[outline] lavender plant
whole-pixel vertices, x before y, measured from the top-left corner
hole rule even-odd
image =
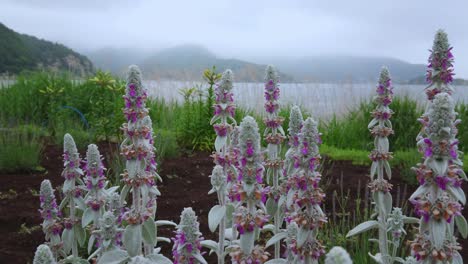
[[[66,256],[63,247],[61,239],[62,226],[60,222],[60,212],[57,205],[56,200],[52,186],[50,180],[43,180],[41,184],[40,191],[40,205],[41,209],[39,210],[43,219],[42,228],[45,235],[46,245],[50,248],[53,253],[55,262],[59,256]]]
[[[239,244],[230,246],[230,255],[233,263],[264,263],[268,258],[269,253],[265,252],[262,246],[254,244],[259,235],[260,231],[268,220],[268,216],[265,212],[265,203],[268,192],[268,188],[264,188],[263,184],[263,176],[264,168],[262,164],[262,155],[260,147],[260,136],[258,130],[258,126],[254,118],[248,116],[243,119],[240,125],[239,136],[239,164],[238,171],[239,183],[233,185],[232,191],[230,197],[232,201],[238,203],[233,219],[234,225],[240,235]]]
[[[264,132],[265,140],[268,144],[267,149],[267,159],[265,162],[267,183],[270,185],[270,196],[266,203],[267,213],[273,217],[274,225],[274,234],[278,233],[283,223],[283,220],[278,209],[278,205],[279,197],[281,192],[279,182],[283,161],[279,155],[281,151],[281,145],[285,138],[282,126],[284,119],[278,116],[279,108],[279,102],[278,102],[280,91],[278,85],[278,75],[275,68],[270,65],[266,67],[265,83],[265,97],[266,101],[265,105],[266,113],[266,117],[264,120],[266,127]],[[275,245],[275,258],[280,258],[280,244],[278,241]]]
[[[35,253],[33,261],[33,264],[56,264],[56,262],[52,253],[50,249],[47,245],[43,244],[42,244],[38,246]]]
[[[195,212],[190,208],[184,208],[181,217],[180,223],[177,227],[176,236],[172,239],[174,242],[173,250],[172,251],[174,260],[174,264],[183,264],[187,263],[196,264],[206,264],[207,262],[203,257],[201,251],[202,246],[201,243],[203,239],[199,230],[199,224]]]
[[[210,210],[208,219],[210,231],[214,232],[219,224],[219,238],[217,244],[213,241],[206,241],[204,246],[211,248],[218,256],[218,264],[224,263],[225,233],[226,226],[227,196],[227,191],[230,186],[232,181],[227,181],[227,175],[234,171],[231,153],[229,150],[231,142],[229,135],[236,124],[234,117],[235,106],[233,102],[233,95],[232,91],[233,85],[233,76],[232,71],[228,69],[223,74],[220,82],[216,87],[215,91],[216,101],[214,115],[211,122],[216,133],[214,160],[216,165],[211,176],[211,182],[213,187],[208,194],[216,192],[218,197],[218,205],[216,205]],[[228,177],[231,179],[234,177]]]
[[[462,180],[468,180],[463,170],[463,164],[459,157],[462,153],[458,151],[457,124],[461,121],[455,118],[457,114],[454,109],[454,103],[451,97],[453,90],[450,86],[453,78],[453,57],[446,33],[440,29],[435,36],[433,47],[428,66],[427,79],[430,85],[425,89],[429,102],[426,111],[419,120],[423,124],[423,128],[417,139],[418,148],[425,160],[414,168],[420,185],[410,198],[410,202],[414,205],[416,214],[421,217],[420,222],[419,232],[411,243],[411,253],[419,263],[464,263],[459,251],[461,248],[456,240],[455,226],[462,236],[466,238],[468,234],[468,228],[466,220],[461,214],[462,204],[466,204],[466,197],[461,187]]]
[[[393,134],[392,125],[390,119],[393,113],[389,106],[392,103],[393,89],[390,76],[388,69],[384,67],[380,74],[379,83],[376,90],[377,94],[374,98],[376,105],[376,109],[372,112],[373,118],[368,126],[374,139],[374,150],[370,153],[369,157],[372,161],[370,175],[371,181],[369,186],[375,205],[375,212],[376,220],[370,220],[360,224],[347,233],[347,238],[372,229],[377,228],[379,236],[378,240],[370,240],[379,243],[379,252],[375,255],[369,254],[376,262],[384,264],[391,264],[397,261],[402,262],[403,260],[396,255],[399,249],[402,235],[406,233],[404,226],[405,223],[417,223],[417,219],[404,216],[400,208],[392,208],[392,197],[390,193],[392,186],[384,177],[386,174],[389,179],[391,178],[391,168],[389,162],[393,155],[389,150],[389,143],[388,136]]]
[[[78,258],[78,243],[81,247],[84,244],[86,236],[85,231],[80,224],[81,222],[77,213],[77,209],[81,206],[81,211],[84,207],[84,201],[82,195],[83,191],[82,187],[84,184],[81,178],[83,172],[80,166],[81,160],[73,138],[70,134],[65,134],[64,139],[64,152],[63,156],[64,162],[64,169],[61,176],[65,178],[62,190],[64,197],[59,207],[62,211],[64,207],[68,207],[68,218],[64,218],[64,229],[62,233],[62,238],[64,250],[68,254],[71,249],[73,258]]]

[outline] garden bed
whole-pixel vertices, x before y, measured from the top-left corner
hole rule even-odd
[[[30,173],[4,174],[0,175],[0,246],[0,263],[31,263],[36,247],[44,241],[44,236],[40,227],[41,220],[38,213],[39,203],[38,192],[41,181],[48,178],[56,188],[64,182],[60,175],[62,170],[62,148],[55,146],[47,146],[44,151],[41,166],[46,169],[46,173]],[[206,239],[217,239],[208,229],[207,218],[209,210],[216,202],[216,196],[207,194],[211,187],[209,178],[213,165],[212,160],[207,152],[196,152],[191,155],[187,154],[177,158],[168,159],[163,162],[159,170],[164,182],[158,186],[162,194],[158,201],[157,219],[179,221],[180,213],[184,207],[191,206],[197,214],[200,224],[200,229]],[[352,219],[356,206],[356,197],[366,197],[365,191],[368,179],[368,167],[355,165],[347,161],[332,161],[324,159],[323,177],[324,189],[327,196],[325,209],[330,220],[341,216],[329,214],[335,206],[335,213],[341,210],[339,199],[341,191],[347,195],[349,189],[348,202],[345,209]],[[408,186],[405,192],[405,185],[397,169],[395,168],[391,182],[394,186],[394,201],[398,202],[397,193],[400,188],[400,204],[402,204],[414,190],[414,187]],[[461,253],[464,259],[468,259],[468,240],[459,239],[464,249]],[[173,237],[173,229],[161,228],[158,235]],[[164,244],[162,253],[170,257],[171,245]],[[100,149],[103,154],[111,148],[110,144],[101,144]],[[208,263],[216,263],[215,257],[207,257]],[[338,194],[334,204],[332,198],[335,190]],[[464,183],[464,191],[468,193],[468,186]],[[468,217],[467,209],[463,211],[464,215]],[[79,153],[85,153],[82,149]]]

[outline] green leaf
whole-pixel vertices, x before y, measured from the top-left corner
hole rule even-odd
[[[225,215],[226,211],[226,206],[216,205],[210,210],[208,217],[209,228],[211,232],[215,232],[217,227],[223,219]]]
[[[350,230],[346,236],[347,238],[361,233],[378,227],[378,222],[374,220],[370,220],[360,224],[351,230]]]

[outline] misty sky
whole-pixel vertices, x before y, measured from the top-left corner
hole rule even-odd
[[[445,29],[454,48],[456,76],[468,78],[468,0],[451,1],[415,0],[314,1],[310,0],[294,1],[217,0],[213,1],[196,0],[192,1],[106,0],[0,0],[0,22],[19,32],[62,43],[74,49],[84,52],[107,47],[131,47],[149,50],[191,43],[204,45],[221,57],[235,57],[245,59],[274,56],[301,56],[327,54],[338,54],[394,57],[414,63],[426,63],[435,30],[441,28]]]

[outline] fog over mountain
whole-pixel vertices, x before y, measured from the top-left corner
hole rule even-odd
[[[344,76],[359,80],[367,78],[373,74],[368,69],[362,75],[360,70],[354,71],[359,64],[364,68],[379,67],[371,71],[377,74],[383,62],[398,67],[391,72],[408,71],[400,77],[405,79],[420,71],[420,65],[426,63],[436,30],[442,28],[448,33],[455,57],[455,76],[468,78],[468,42],[466,13],[468,2],[464,0],[456,0],[445,3],[436,0],[354,1],[328,1],[310,0],[273,1],[261,0],[257,1],[239,0],[214,1],[206,0],[194,1],[130,0],[90,0],[72,1],[50,0],[1,0],[0,21],[16,31],[63,44],[81,53],[90,55],[99,49],[110,54],[116,51],[122,53],[119,58],[96,54],[95,61],[100,57],[107,61],[112,60],[118,65],[126,57],[134,61],[148,60],[159,51],[187,44],[200,45],[216,55],[217,59],[227,60],[234,59],[243,62],[263,65],[272,63],[284,68],[284,72],[290,76],[294,68],[296,78],[308,80],[334,79],[334,73],[327,74],[329,66],[334,65]],[[300,69],[301,62],[306,69]]]

